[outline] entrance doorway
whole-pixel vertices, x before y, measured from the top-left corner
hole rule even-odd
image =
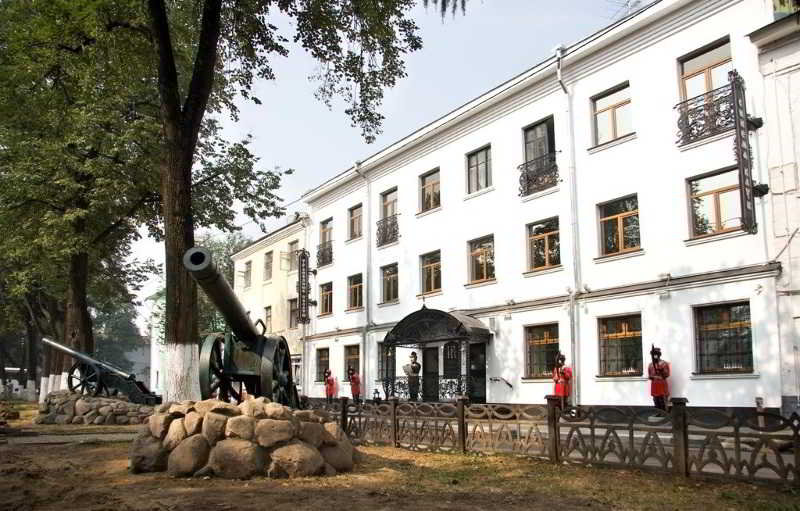
[[[422,397],[423,401],[439,401],[439,347],[423,348],[423,362],[422,366],[423,380]]]
[[[486,343],[469,344],[470,381],[469,398],[472,403],[486,403]]]

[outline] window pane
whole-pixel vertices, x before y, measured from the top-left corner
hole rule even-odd
[[[719,194],[721,228],[726,229],[735,228],[741,226],[741,210],[739,188]]]
[[[686,99],[689,99],[698,96],[707,92],[705,74],[702,73],[686,79],[685,78],[684,83],[686,91]]]
[[[555,234],[548,237],[549,245],[549,249],[548,256],[550,265],[557,265],[561,264],[560,257],[560,238],[559,234]]]
[[[638,214],[622,218],[623,228],[623,248],[627,249],[632,248],[640,247],[640,238],[639,219]]]
[[[617,126],[617,138],[633,132],[631,113],[631,103],[628,103],[615,109],[615,113]]]
[[[596,142],[598,145],[609,141],[613,139],[613,132],[611,123],[612,117],[611,110],[607,110],[600,113],[595,116],[596,128]]]
[[[559,229],[559,224],[558,217],[548,219],[537,223],[531,224],[528,227],[530,236],[533,236],[550,232],[555,231]]]
[[[622,89],[602,97],[595,99],[595,111],[599,111],[626,100],[630,98],[630,90],[627,86]]]
[[[600,206],[601,218],[603,218],[624,213],[638,210],[638,199],[636,195],[604,204]]]
[[[716,66],[710,70],[711,76],[711,88],[714,89],[727,85],[729,82],[728,74],[733,68],[732,62],[728,62],[718,66]]]
[[[601,222],[602,232],[602,242],[603,254],[609,254],[618,252],[620,248],[618,240],[618,223],[616,218]]]
[[[708,67],[723,60],[731,58],[730,43],[726,43],[720,46],[695,57],[687,60],[683,64],[683,75],[691,74],[700,70]]]
[[[695,310],[697,325],[698,366],[701,372],[749,372],[753,371],[752,344],[750,323],[749,304],[744,303],[699,308]]]
[[[715,228],[714,195],[712,194],[699,197],[695,197],[691,199],[691,203],[693,216],[693,233],[697,236],[714,232]]]
[[[531,256],[533,268],[536,268],[544,266],[547,264],[545,247],[545,238],[539,238],[531,241],[531,247],[532,252]]]
[[[693,194],[698,194],[738,184],[738,173],[734,170],[694,180],[691,182]]]
[[[441,288],[441,269],[439,264],[437,264],[433,269],[433,290],[437,290]]]

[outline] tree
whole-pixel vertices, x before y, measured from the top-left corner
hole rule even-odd
[[[96,358],[112,364],[127,372],[132,372],[133,364],[126,355],[145,346],[145,342],[135,324],[136,312],[132,304],[125,303],[108,311],[99,311],[95,317],[97,345]]]
[[[209,249],[216,266],[224,278],[233,286],[234,278],[234,265],[230,257],[249,244],[250,240],[239,232],[235,231],[230,233],[217,235],[209,233],[199,237],[197,245]],[[205,294],[201,292],[198,297],[198,329],[201,335],[213,332],[222,332],[226,330],[227,326],[224,319]]]

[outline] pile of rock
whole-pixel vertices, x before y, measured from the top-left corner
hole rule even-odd
[[[132,445],[130,453],[130,468],[133,473],[165,471],[174,476],[215,476],[224,478],[243,479],[260,475],[275,478],[333,475],[353,468],[353,446],[337,424],[324,411],[296,410],[274,403],[265,398],[246,400],[238,406],[213,399],[197,402],[186,401],[159,406]]]
[[[50,392],[39,406],[39,413],[33,422],[37,424],[60,424],[113,425],[143,424],[152,415],[154,410],[152,406],[136,404],[119,398],[92,397],[74,393],[67,390]]]
[[[0,402],[0,420],[14,420],[19,419],[20,415],[18,411],[10,403]]]

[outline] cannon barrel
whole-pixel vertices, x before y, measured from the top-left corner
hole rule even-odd
[[[75,358],[84,362],[105,368],[108,371],[126,379],[135,379],[135,375],[126,372],[108,363],[97,360],[90,356],[47,338],[42,337],[42,342],[54,348],[70,355]]]
[[[223,316],[231,330],[238,339],[248,344],[253,344],[259,335],[241,303],[236,297],[229,284],[215,266],[210,251],[202,247],[195,247],[188,250],[183,257],[183,264],[217,309]]]

